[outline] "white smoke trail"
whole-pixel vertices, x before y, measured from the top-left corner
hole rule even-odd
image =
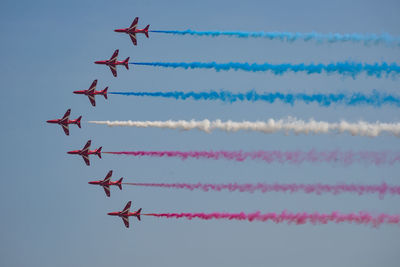
[[[192,120],[188,121],[183,120],[173,121],[172,120],[162,121],[89,121],[89,123],[102,125],[106,125],[112,127],[119,126],[145,128],[152,127],[185,130],[191,130],[195,129],[210,133],[215,130],[222,130],[228,132],[234,132],[242,130],[260,132],[268,134],[282,131],[286,133],[292,132],[296,134],[314,134],[349,133],[354,136],[362,136],[375,137],[385,133],[400,137],[400,123],[379,123],[381,122],[370,123],[363,121],[352,123],[343,120],[336,123],[331,123],[323,121],[315,121],[313,118],[308,121],[300,120],[290,117],[287,119],[282,119],[278,120],[270,119],[266,121],[257,121],[253,122],[249,121],[235,122],[230,120],[225,122],[219,120],[211,121],[206,119],[201,121]]]

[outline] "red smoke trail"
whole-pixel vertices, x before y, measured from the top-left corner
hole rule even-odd
[[[223,150],[219,151],[137,151],[103,152],[104,153],[120,155],[160,157],[173,157],[185,160],[189,158],[194,158],[198,159],[202,158],[213,159],[217,160],[222,159],[232,160],[241,162],[248,159],[255,160],[261,160],[270,163],[276,162],[281,163],[285,163],[298,164],[308,162],[313,163],[320,162],[324,162],[328,163],[332,162],[347,165],[355,163],[361,163],[378,165],[387,164],[391,165],[400,162],[400,152],[386,151],[341,151],[337,150],[333,151],[321,151],[311,150],[306,152],[302,151],[255,151],[251,152],[235,151],[226,151]]]
[[[317,212],[313,213],[302,212],[300,213],[292,213],[285,211],[278,213],[270,213],[262,214],[258,211],[256,212],[247,214],[242,212],[240,213],[221,213],[217,212],[211,213],[159,213],[141,214],[143,215],[170,218],[185,218],[190,220],[196,218],[204,220],[219,219],[237,220],[258,221],[264,222],[269,221],[277,223],[282,223],[286,222],[290,224],[293,223],[297,225],[308,223],[314,224],[326,224],[330,222],[339,223],[344,223],[342,222],[370,225],[377,227],[382,224],[400,224],[400,215],[390,215],[384,213],[374,216],[369,213],[365,212],[342,214],[336,211],[329,214],[321,214]]]
[[[330,185],[328,184],[282,184],[277,183],[271,184],[264,183],[248,184],[239,184],[235,183],[223,184],[207,184],[199,183],[195,184],[181,183],[123,183],[128,185],[152,187],[172,188],[181,189],[211,191],[209,190],[216,191],[228,190],[231,192],[236,191],[252,193],[256,191],[259,191],[263,193],[272,192],[287,192],[291,193],[300,191],[309,194],[314,193],[319,195],[325,193],[339,194],[342,193],[357,193],[358,195],[367,194],[378,194],[382,199],[385,194],[400,195],[400,186],[392,186],[385,183],[378,185],[345,184]]]

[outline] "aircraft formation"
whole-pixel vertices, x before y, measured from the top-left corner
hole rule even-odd
[[[71,109],[68,109],[62,118],[58,119],[47,120],[47,123],[60,125],[66,135],[69,136],[70,132],[69,125],[74,124],[81,128],[81,122],[82,116],[80,116],[74,120],[70,120]],[[107,98],[108,87],[96,92],[97,79],[92,82],[92,83],[88,89],[72,91],[75,94],[87,96],[92,106],[96,107],[96,102],[95,95],[103,96],[106,100]],[[117,48],[109,60],[102,60],[93,62],[96,64],[105,65],[109,67],[114,77],[117,77],[117,66],[120,65],[125,66],[126,69],[129,69],[129,57],[122,61],[118,61],[119,50]],[[90,166],[90,155],[97,155],[101,160],[102,146],[94,150],[90,150],[91,140],[88,140],[84,147],[80,149],[69,151],[66,153],[73,155],[77,155],[81,156],[87,166]],[[103,180],[89,181],[88,184],[93,185],[98,185],[102,187],[107,197],[110,197],[110,186],[116,186],[122,191],[122,185],[123,177],[116,181],[111,181],[113,171],[111,169]],[[124,33],[129,35],[134,45],[137,46],[137,41],[136,34],[143,33],[148,38],[149,25],[142,29],[138,29],[137,26],[139,18],[136,17],[129,28],[115,29],[115,32]],[[112,212],[107,213],[108,215],[120,217],[123,221],[125,226],[129,229],[129,217],[134,216],[140,221],[141,219],[141,208],[134,212],[130,212],[131,205],[131,201],[128,201],[126,205],[122,211]]]
[[[288,118],[288,120],[277,120],[269,119],[266,123],[245,121],[241,122],[215,120],[191,121],[159,121],[153,122],[145,121],[89,121],[88,123],[112,126],[153,127],[187,130],[195,129],[207,132],[218,129],[227,132],[242,130],[269,133],[280,131],[309,134],[328,133],[332,131],[338,133],[348,132],[352,135],[375,137],[384,132],[388,132],[400,138],[400,123],[369,124],[361,121],[353,124],[345,121],[334,123],[321,122],[310,120],[309,122]],[[269,93],[260,94],[254,91],[245,93],[217,92],[108,92],[108,86],[101,90],[96,90],[98,80],[96,78],[87,89],[73,91],[74,94],[87,96],[91,105],[96,107],[96,95],[102,96],[107,100],[108,94],[144,96],[184,99],[191,97],[195,100],[218,100],[232,103],[236,101],[264,101],[272,104],[276,99],[292,105],[295,99],[306,103],[317,102],[322,106],[328,106],[332,103],[341,103],[349,106],[361,103],[379,107],[384,104],[388,104],[400,107],[400,97],[376,93],[368,96],[358,93],[354,95],[295,94]],[[362,161],[377,164],[400,162],[400,154],[390,155],[386,152],[361,152],[361,157],[352,151],[348,153],[317,151],[310,152],[270,151],[245,152],[239,151],[141,151],[105,152],[109,154],[138,156],[194,158],[203,158],[214,159],[225,158],[231,160],[242,161],[248,158],[264,160],[269,163],[273,161],[298,163],[303,161],[314,162],[342,161],[349,164]],[[141,208],[134,212],[129,211],[133,202],[129,201],[121,211],[110,212],[106,215],[120,217],[127,229],[130,225],[128,217],[135,217],[140,221],[142,215],[172,218],[229,219],[254,221],[293,222],[297,224],[333,221],[337,223],[346,221],[376,226],[383,223],[400,224],[400,214],[396,215],[381,214],[376,216],[366,213],[340,214],[336,212],[329,214],[308,213],[290,214],[285,211],[280,214],[274,213],[262,214],[258,212],[248,214],[240,213],[183,213],[141,214]],[[335,72],[345,75],[354,75],[363,70],[367,75],[400,74],[400,67],[395,64],[353,65],[347,62],[326,66],[320,63],[319,66],[302,64],[301,68],[292,64],[271,65],[267,63],[263,64],[233,63],[224,64],[195,62],[191,63],[139,63],[129,62],[130,57],[118,62],[119,49],[116,49],[109,60],[94,61],[95,64],[108,66],[113,76],[117,78],[117,66],[123,66],[129,71],[129,64],[179,68],[213,68],[217,70],[242,69],[248,71],[268,71],[278,75],[286,71],[306,71],[310,74],[324,72],[328,73]],[[336,185],[338,186],[316,184],[306,185],[290,184],[286,185],[250,184],[191,184],[123,183],[123,178],[112,181],[113,170],[110,170],[103,179],[88,182],[88,184],[101,186],[107,197],[111,197],[111,186],[117,187],[122,191],[122,185],[148,186],[170,188],[201,189],[205,191],[212,189],[218,191],[222,189],[245,191],[251,192],[255,190],[265,191],[275,191],[336,192],[363,192],[400,195],[400,186],[380,185]],[[137,28],[139,20],[136,16],[129,28],[114,29],[115,32],[128,34],[133,44],[137,46],[137,34],[142,33],[149,39],[149,32],[154,32],[179,35],[218,36],[225,36],[245,38],[266,38],[293,41],[286,32],[280,37],[280,33],[234,32],[162,31],[149,31],[149,25],[142,29]],[[70,119],[71,109],[67,109],[62,118],[47,120],[47,123],[60,125],[66,136],[70,135],[70,125],[74,124],[81,128],[82,115],[75,119]],[[68,154],[81,156],[87,167],[91,165],[90,154],[102,158],[102,147],[91,150],[91,139],[81,149],[71,150]],[[355,41],[362,37],[365,44],[369,44],[371,37],[358,35],[347,37],[336,36],[336,41]],[[295,33],[306,41],[316,37],[304,34]],[[319,35],[324,40],[331,41],[329,36]],[[381,37],[374,37],[379,45]],[[391,38],[384,42],[394,42]]]

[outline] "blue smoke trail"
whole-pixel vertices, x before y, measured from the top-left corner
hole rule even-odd
[[[362,43],[366,45],[375,44],[375,45],[379,44],[394,45],[400,46],[400,38],[392,36],[388,34],[363,34],[357,33],[347,34],[331,33],[325,34],[314,32],[307,33],[279,32],[252,32],[230,31],[197,31],[189,29],[184,31],[170,30],[162,31],[164,30],[159,30],[149,31],[149,32],[170,34],[177,35],[205,36],[214,37],[222,36],[244,38],[264,38],[272,40],[278,40],[282,41],[293,42],[298,40],[309,41],[315,40],[319,43],[328,42],[326,43],[347,42]]]
[[[178,100],[184,100],[188,99],[199,100],[218,100],[229,103],[249,101],[250,102],[264,101],[262,102],[272,103],[279,101],[293,106],[298,101],[303,102],[307,104],[316,103],[323,107],[327,107],[333,104],[341,104],[349,106],[368,105],[376,107],[380,107],[383,105],[392,105],[400,108],[400,97],[388,94],[382,94],[375,90],[369,95],[359,93],[347,94],[339,93],[341,94],[306,94],[302,93],[292,94],[291,93],[285,94],[277,92],[273,93],[258,93],[253,90],[248,91],[244,93],[235,93],[228,91],[220,90],[222,91],[196,92],[191,91],[189,92],[176,91],[162,92],[110,92],[109,94],[123,95],[128,96],[139,96],[143,97],[148,96],[153,97],[172,98]]]
[[[217,71],[226,70],[240,70],[254,72],[271,72],[276,75],[281,75],[287,72],[304,72],[307,74],[313,74],[317,73],[320,74],[324,72],[328,74],[338,73],[342,75],[350,76],[354,78],[358,75],[365,72],[369,76],[381,77],[383,74],[389,77],[389,74],[396,75],[400,73],[400,66],[396,63],[389,64],[385,62],[379,64],[377,63],[372,64],[352,62],[339,62],[328,64],[289,64],[291,63],[278,64],[262,63],[264,64],[251,63],[253,64],[245,63],[239,63],[231,62],[227,63],[205,62],[128,62],[130,64],[151,66],[169,68],[200,69],[214,69]]]

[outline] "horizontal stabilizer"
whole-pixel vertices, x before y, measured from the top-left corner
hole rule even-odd
[[[102,92],[102,94],[106,100],[108,98],[107,95],[108,87],[106,87]]]
[[[129,70],[129,63],[128,65],[129,61],[129,58],[131,57],[127,57],[124,61],[125,62],[123,62],[125,67],[126,67],[127,70]]]
[[[123,178],[121,177],[117,182],[117,184],[120,190],[122,190],[122,182]]]
[[[101,160],[101,153],[102,147],[100,147],[96,150],[95,154],[98,155],[98,156]]]
[[[79,116],[77,119],[76,123],[79,128],[81,128],[81,120],[82,116]]]

